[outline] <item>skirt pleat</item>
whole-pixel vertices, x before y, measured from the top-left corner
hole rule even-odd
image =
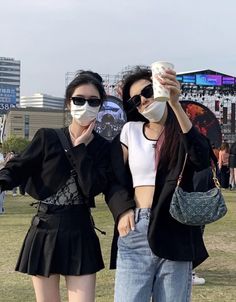
[[[59,214],[52,214],[38,213],[32,220],[31,226],[25,238],[16,266],[16,270],[26,274],[35,275],[50,276],[51,274],[72,275],[82,275],[95,273],[104,267],[99,240],[94,230],[91,220],[89,209],[85,206],[80,205],[78,206],[72,206],[71,210],[63,212]]]
[[[97,265],[97,255],[101,255],[101,253],[100,245],[99,240],[94,230],[93,231],[93,235],[91,236],[87,236],[87,234],[83,234],[83,241],[87,242],[82,251],[83,253],[83,258],[86,258],[86,262],[82,263],[83,264],[82,268],[82,272],[84,270],[89,270],[89,272],[92,272],[93,268],[93,267]],[[100,261],[101,263],[102,260],[102,256],[100,256],[99,262]],[[93,250],[93,254],[91,255],[91,250]],[[92,256],[88,258],[87,254]]]

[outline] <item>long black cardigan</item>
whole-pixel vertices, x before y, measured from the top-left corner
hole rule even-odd
[[[183,164],[186,152],[190,155],[186,165],[181,186],[187,191],[193,191],[193,187],[192,178],[194,171],[199,171],[209,166],[209,145],[206,139],[193,127],[185,134],[180,134],[180,139],[178,149],[178,159],[176,165],[169,171],[160,161],[156,175],[156,188],[154,194],[148,231],[148,239],[151,250],[156,255],[162,258],[177,261],[193,261],[193,268],[205,260],[208,256],[203,240],[200,227],[189,226],[181,224],[172,218],[169,213],[170,202]],[[135,206],[131,174],[128,165],[124,165],[122,149],[120,142],[119,136],[114,139],[112,144],[111,155],[113,168],[116,178],[116,183],[126,189],[118,190],[113,186],[110,191],[110,193],[107,197],[107,203],[113,215],[116,224],[120,214]],[[112,246],[110,267],[114,269],[116,265],[117,245],[118,232],[116,226],[115,228]]]
[[[66,182],[70,176],[72,168],[77,171],[79,184],[89,207],[95,207],[94,198],[97,194],[106,191],[109,181],[110,159],[110,143],[93,131],[94,139],[86,146],[83,144],[73,147],[68,151],[68,155],[71,159],[73,168],[68,160],[56,133],[53,129],[45,128],[41,128],[36,133],[32,141],[22,154],[10,160],[0,172],[0,184],[1,190],[9,190],[23,183],[27,183],[26,188],[26,192],[31,196],[37,200],[42,200],[57,192]],[[68,135],[68,128],[64,128],[65,133]]]

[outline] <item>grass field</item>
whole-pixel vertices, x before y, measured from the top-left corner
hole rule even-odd
[[[232,302],[236,301],[236,192],[224,191],[228,207],[228,213],[223,219],[206,227],[204,237],[210,256],[204,263],[197,268],[196,272],[207,280],[204,286],[193,287],[193,293],[192,302],[199,302],[203,301],[216,302]],[[14,272],[14,268],[22,242],[29,225],[32,215],[37,209],[28,205],[33,201],[28,197],[14,197],[7,195],[5,206],[6,212],[4,215],[0,215],[0,302],[31,302],[35,301],[33,290],[30,277],[26,275]],[[97,302],[113,302],[113,296],[114,272],[109,270],[109,262],[110,246],[113,229],[113,223],[112,218],[101,196],[97,200],[97,207],[93,212],[97,227],[108,232],[106,236],[98,234],[100,239],[105,262],[106,268],[97,275]],[[61,283],[61,289],[62,301],[67,301],[63,277]]]

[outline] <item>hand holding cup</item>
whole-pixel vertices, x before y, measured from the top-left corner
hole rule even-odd
[[[154,98],[156,101],[174,103],[178,102],[179,96],[181,93],[180,88],[180,84],[176,79],[176,73],[174,70],[174,66],[173,64],[168,62],[158,61],[159,62],[154,62],[151,66],[152,72],[153,86],[154,94]]]

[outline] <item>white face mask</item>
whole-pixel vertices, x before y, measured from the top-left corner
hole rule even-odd
[[[96,107],[92,107],[88,105],[88,102],[84,102],[86,103],[82,106],[80,106],[74,105],[73,101],[71,101],[71,116],[82,126],[88,126],[91,122],[91,121],[95,120],[100,109],[100,106]]]
[[[154,101],[154,102],[149,105],[149,106],[145,108],[143,112],[140,112],[141,114],[151,122],[159,122],[162,118],[164,114],[166,107],[166,102],[162,102]]]

